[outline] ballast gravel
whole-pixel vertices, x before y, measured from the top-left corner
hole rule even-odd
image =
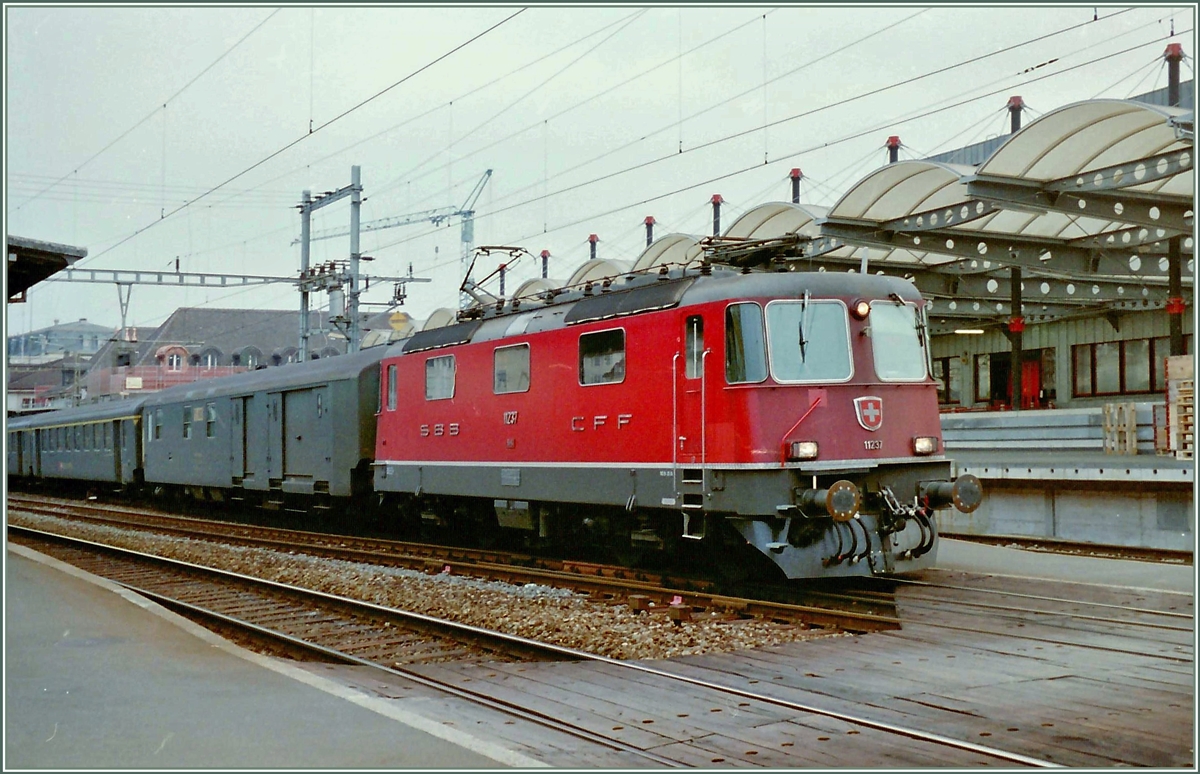
[[[83,524],[59,518],[10,510],[7,518],[13,523],[297,586],[511,634],[618,659],[657,659],[736,651],[844,634],[756,620],[708,620],[700,613],[693,620],[673,624],[665,615],[632,610],[628,605],[596,600],[571,590],[534,584],[519,585],[445,573],[429,574],[414,570],[333,560],[300,553],[226,545],[105,526]]]

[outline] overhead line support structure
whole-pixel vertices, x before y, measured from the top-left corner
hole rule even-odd
[[[361,323],[358,318],[359,294],[359,217],[362,189],[359,165],[351,167],[351,184],[336,191],[328,192],[314,199],[308,190],[302,192],[302,202],[299,206],[301,217],[301,257],[300,274],[303,279],[309,272],[312,211],[336,202],[348,196],[352,197],[350,235],[351,239],[350,254],[350,289],[348,301],[348,352],[357,352],[361,339]],[[308,359],[308,341],[311,330],[309,322],[309,283],[301,283],[299,352],[301,360]],[[335,316],[335,310],[331,309],[331,321]]]
[[[424,221],[428,221],[438,226],[453,217],[461,217],[461,237],[460,274],[466,280],[473,255],[474,235],[473,219],[475,212],[474,207],[493,173],[493,169],[487,169],[460,206],[446,206],[413,213],[387,217],[370,221],[361,225],[358,230],[362,232],[394,228]],[[345,235],[353,232],[353,226],[350,232],[343,228],[336,228],[324,230],[310,236],[308,241],[313,241]],[[464,293],[461,297],[461,306],[465,307],[472,300]],[[301,239],[293,242],[293,244],[304,240],[303,234]]]
[[[54,275],[52,281],[111,284],[117,285],[120,304],[122,333],[126,328],[126,317],[133,284],[142,284],[178,287],[224,288],[273,284],[296,284],[303,293],[324,288],[318,275],[323,271],[323,266],[308,272],[308,276],[235,275],[200,273],[132,270],[84,269],[65,269]],[[420,278],[409,275],[400,277],[370,276],[363,278],[367,285],[372,281],[402,284],[413,282],[430,282],[429,278]],[[343,282],[348,282],[349,276],[344,273],[336,277]]]

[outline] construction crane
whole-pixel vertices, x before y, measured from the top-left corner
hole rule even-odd
[[[474,206],[494,171],[487,169],[460,207],[448,206],[408,214],[389,217],[367,222],[360,225],[359,232],[364,232],[398,227],[426,221],[439,225],[453,217],[461,217],[461,273],[465,276],[473,250],[474,235],[473,226]],[[349,234],[349,227],[340,227],[312,233],[310,242]],[[300,240],[296,239],[292,244],[298,244]]]

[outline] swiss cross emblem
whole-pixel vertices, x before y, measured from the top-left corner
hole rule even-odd
[[[865,396],[854,399],[856,415],[859,424],[868,431],[876,431],[881,428],[883,418],[882,399],[875,396]]]

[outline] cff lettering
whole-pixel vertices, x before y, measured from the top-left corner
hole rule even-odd
[[[583,416],[573,416],[570,423],[570,427],[573,432],[584,432],[589,429],[596,430],[612,426],[619,430],[629,425],[632,419],[632,414],[617,414],[614,421],[609,415],[595,415],[590,418]]]

